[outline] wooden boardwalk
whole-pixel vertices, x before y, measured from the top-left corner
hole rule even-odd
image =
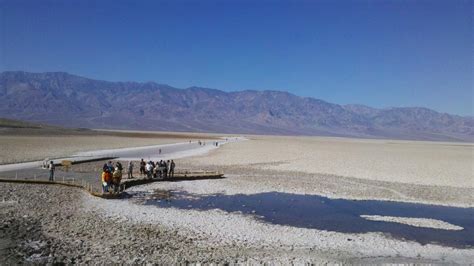
[[[175,173],[174,178],[159,179],[161,178],[141,178],[123,179],[121,183],[122,191],[118,193],[102,193],[100,190],[100,184],[99,182],[92,184],[81,179],[77,179],[71,178],[53,181],[42,180],[38,179],[22,179],[0,178],[0,182],[9,183],[35,184],[48,185],[58,185],[83,189],[94,196],[109,199],[115,199],[120,198],[123,196],[126,189],[135,186],[156,182],[174,182],[207,179],[217,179],[224,178],[224,174],[217,171],[180,171]]]

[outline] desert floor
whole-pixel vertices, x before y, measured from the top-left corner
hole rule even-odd
[[[243,187],[252,192],[279,191],[286,192],[323,195],[338,198],[394,200],[408,202],[419,202],[455,206],[474,207],[474,145],[466,143],[454,143],[356,139],[311,137],[291,137],[251,136],[248,141],[227,144],[205,156],[189,158],[180,161],[189,167],[216,168],[239,178],[227,180],[228,184],[223,185],[226,191],[232,192],[235,187]]]
[[[311,174],[322,174],[371,180],[423,185],[434,185],[454,187],[474,187],[474,144],[462,143],[424,142],[408,141],[374,140],[339,138],[307,137],[267,137],[251,137],[250,141],[230,144],[206,157],[193,158],[190,163],[219,166],[245,166],[251,169],[283,171],[293,171]]]
[[[459,248],[436,243],[422,243],[393,236],[376,230],[359,233],[352,233],[268,223],[241,212],[229,212],[218,209],[167,208],[145,203],[157,201],[156,191],[174,191],[190,193],[197,197],[216,194],[230,196],[277,192],[301,195],[321,195],[333,199],[382,200],[456,206],[471,212],[474,205],[474,186],[473,181],[474,145],[464,143],[452,143],[350,139],[340,138],[247,136],[248,140],[225,144],[207,154],[178,160],[176,168],[221,170],[227,174],[225,179],[173,182],[160,182],[129,188],[129,198],[118,200],[106,200],[93,197],[79,190],[72,190],[68,193],[55,192],[67,189],[53,187],[39,188],[0,184],[0,188],[5,196],[2,204],[7,207],[0,217],[3,223],[0,233],[6,236],[3,245],[8,247],[0,250],[14,262],[27,259],[33,262],[93,262],[102,263],[123,262],[200,262],[353,263],[468,263],[474,261],[474,249],[470,247]],[[361,218],[412,227],[431,228],[430,234],[449,234],[450,230],[463,230],[457,225],[434,219],[369,215],[363,214]],[[89,172],[95,176],[103,161],[73,166],[82,174]],[[100,229],[100,223],[119,224],[119,229]],[[41,229],[18,235],[16,231],[32,227]],[[96,252],[97,247],[102,245],[108,252]],[[70,206],[60,204],[71,199],[75,203]],[[13,210],[20,207],[26,218]],[[96,235],[105,234],[108,242]],[[47,201],[47,192],[55,196]],[[64,218],[74,222],[64,223]],[[141,231],[146,227],[146,234]]]
[[[215,136],[202,134],[166,133],[157,133],[126,131],[113,132],[109,131],[101,131],[100,133],[88,132],[85,134],[70,134],[61,132],[49,134],[41,132],[33,134],[24,134],[22,131],[15,135],[14,132],[0,133],[0,145],[1,149],[0,156],[0,164],[4,164],[30,161],[41,160],[48,158],[57,158],[70,156],[79,152],[107,149],[134,147],[163,144],[176,143],[191,140],[206,139],[211,139]]]

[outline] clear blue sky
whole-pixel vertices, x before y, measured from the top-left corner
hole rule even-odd
[[[263,90],[283,90],[302,96],[309,96],[340,104],[358,103],[376,107],[405,106],[424,106],[443,112],[473,116],[473,1],[448,0],[444,1],[406,0],[378,1],[194,1],[74,1],[68,0],[46,1],[2,0],[0,4],[0,71],[21,70],[34,72],[63,71],[98,79],[117,81],[154,81],[181,88],[197,85],[229,91],[248,89]]]

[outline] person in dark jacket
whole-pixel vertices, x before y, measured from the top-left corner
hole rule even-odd
[[[169,175],[171,179],[172,177],[173,179],[174,175],[175,164],[173,160],[171,160],[170,167]]]
[[[49,171],[49,181],[54,181],[54,178],[55,166],[53,161],[50,161],[50,163],[48,167]]]
[[[142,175],[146,173],[146,168],[145,170],[146,162],[145,164],[143,157],[140,162],[140,174]]]
[[[168,176],[168,171],[167,173],[168,165],[166,161],[163,161],[163,167],[162,165],[163,169],[163,174],[164,172],[163,177],[165,180]]]
[[[132,161],[130,161],[128,165],[128,178],[131,179],[133,178],[133,171],[134,165]]]

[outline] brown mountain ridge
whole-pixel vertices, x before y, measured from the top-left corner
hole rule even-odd
[[[339,105],[308,97],[300,97],[287,92],[273,91],[248,91],[228,92],[212,89],[195,87],[180,89],[152,82],[141,83],[135,82],[111,82],[90,79],[62,72],[31,73],[19,71],[0,72],[0,117],[30,121],[70,127],[175,131],[261,134],[346,136],[355,137],[430,140],[474,141],[474,118],[441,113],[425,108],[418,107],[378,109],[360,105]]]

